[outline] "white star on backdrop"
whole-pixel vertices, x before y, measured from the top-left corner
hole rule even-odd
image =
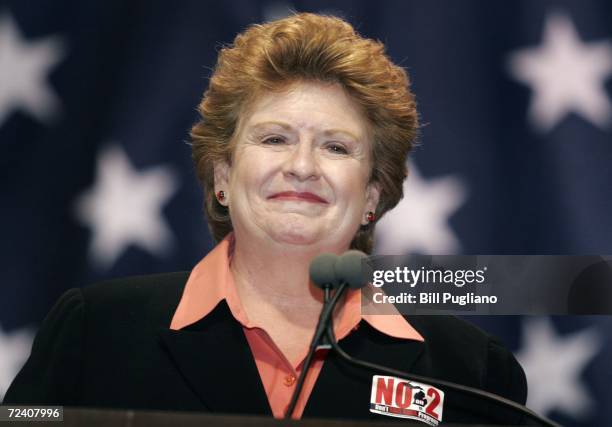
[[[93,236],[90,248],[91,260],[100,268],[110,268],[131,243],[158,256],[163,256],[172,247],[173,236],[163,216],[162,209],[177,189],[177,179],[168,167],[158,166],[139,171],[132,167],[126,153],[118,146],[113,145],[105,149],[100,155],[98,160],[95,186],[77,200],[76,210],[78,218],[92,229]]]
[[[47,77],[51,70],[61,59],[64,51],[62,42],[56,37],[48,37],[34,41],[29,41],[24,38],[11,15],[5,13],[0,15],[0,126],[14,110],[21,109],[41,121],[47,122],[55,117],[60,109],[60,101],[48,82]]]
[[[509,63],[510,71],[516,79],[530,86],[533,92],[528,114],[535,127],[542,131],[550,130],[572,112],[597,126],[604,128],[608,127],[612,121],[612,107],[604,86],[606,80],[612,73],[612,46],[609,41],[590,42],[586,43],[582,42],[570,18],[564,13],[556,12],[548,15],[544,27],[542,46],[521,50],[511,55]]]
[[[601,339],[595,331],[590,329],[562,336],[556,332],[550,320],[546,318],[536,318],[525,321],[523,329],[524,333],[520,352],[515,355],[524,369],[528,382],[528,400],[527,405],[536,412],[546,416],[555,409],[577,418],[587,412],[593,403],[587,388],[581,378],[582,372],[601,347]]]
[[[384,215],[376,226],[375,253],[380,254],[404,254],[414,252],[429,254],[449,254],[456,253],[460,248],[459,242],[448,222],[450,217],[465,201],[467,192],[459,179],[451,176],[424,180],[419,173],[415,165],[408,164],[409,175],[403,184],[404,197],[395,208]]]
[[[32,343],[34,334],[28,329],[23,329],[5,333],[1,324],[0,326],[0,400],[1,402],[9,386],[25,362],[30,353]]]

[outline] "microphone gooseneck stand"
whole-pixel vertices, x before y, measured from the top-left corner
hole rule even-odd
[[[314,282],[324,290],[324,304],[308,353],[306,357],[291,400],[285,415],[285,419],[291,419],[313,359],[314,354],[317,349],[332,349],[342,359],[355,366],[375,372],[382,373],[408,380],[430,384],[496,403],[501,406],[519,413],[540,425],[551,427],[562,427],[558,424],[538,415],[526,407],[511,400],[483,390],[446,381],[417,375],[379,365],[350,356],[338,344],[333,331],[333,311],[347,287],[356,288],[362,287],[365,282],[355,274],[356,251],[350,251],[339,257],[327,253],[311,264],[311,276]],[[331,290],[337,287],[336,291],[331,297]],[[357,258],[366,256],[361,253]],[[316,268],[312,268],[316,262]]]
[[[428,377],[423,377],[415,374],[411,374],[355,358],[347,354],[338,344],[333,334],[332,326],[329,326],[327,334],[328,340],[332,348],[342,359],[351,364],[368,370],[398,377],[409,380],[431,384],[437,387],[446,388],[488,400],[513,409],[542,425],[550,427],[561,427],[560,425],[550,420],[540,416],[527,408],[511,400],[495,394],[482,390]]]
[[[307,355],[304,361],[300,375],[296,384],[296,389],[295,389],[285,415],[285,419],[291,419],[305,380],[312,362],[312,360],[317,348],[332,348],[332,343],[325,342],[327,329],[326,325],[330,324],[329,322],[332,316],[333,310],[347,286],[346,282],[342,282],[330,300],[330,296],[332,285],[324,286],[324,306],[321,312],[317,326]]]
[[[561,427],[560,425],[550,420],[540,416],[526,407],[511,400],[489,392],[475,388],[459,384],[417,375],[394,369],[352,357],[341,348],[336,339],[333,330],[333,318],[330,318],[326,330],[327,342],[340,358],[353,365],[375,372],[382,373],[400,378],[433,385],[437,387],[449,389],[497,403],[502,406],[510,408],[537,422],[539,425],[543,425],[549,427]]]

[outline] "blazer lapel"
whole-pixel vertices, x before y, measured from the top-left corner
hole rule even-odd
[[[304,412],[304,416],[360,418],[370,418],[376,416],[369,412],[370,395],[373,375],[382,374],[351,365],[338,357],[334,352],[330,350]],[[395,338],[386,335],[374,329],[367,322],[362,321],[358,330],[353,332],[338,343],[350,356],[381,365],[409,372],[415,372],[416,365],[425,347],[422,342]]]
[[[226,303],[222,301],[214,310],[198,322],[180,330],[162,329],[159,333],[162,342],[174,364],[184,379],[206,407],[211,411],[223,413],[241,413],[271,415],[269,404],[253,357],[241,326],[233,317]]]

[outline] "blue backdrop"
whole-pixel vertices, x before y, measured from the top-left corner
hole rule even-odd
[[[277,1],[173,2],[151,1],[16,1],[0,1],[0,312],[0,397],[29,353],[32,334],[54,301],[66,289],[113,276],[189,269],[213,246],[202,213],[202,196],[192,170],[187,134],[220,46],[249,24],[284,16],[289,10],[322,12],[345,17],[364,35],[384,41],[392,58],[410,72],[422,117],[421,145],[412,156],[405,200],[379,224],[378,253],[557,254],[612,254],[612,3],[603,0],[516,2],[454,1]],[[530,377],[530,407],[569,426],[612,425],[612,358],[611,317],[503,317],[470,319],[501,337],[518,356]]]

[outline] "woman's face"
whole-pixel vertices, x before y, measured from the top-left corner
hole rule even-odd
[[[301,81],[283,93],[269,93],[259,98],[241,118],[232,165],[217,165],[215,169],[215,191],[224,190],[228,196],[226,200],[237,239],[256,239],[286,245],[309,245],[318,250],[342,251],[348,247],[361,224],[367,224],[366,213],[375,210],[379,195],[378,186],[368,183],[372,164],[371,147],[366,120],[356,104],[338,85]]]

